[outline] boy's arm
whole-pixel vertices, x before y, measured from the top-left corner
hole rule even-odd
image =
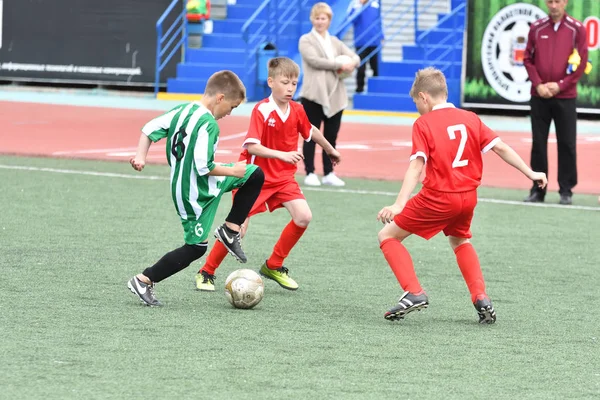
[[[271,158],[278,159],[287,163],[291,164],[295,164],[304,159],[303,154],[297,151],[284,152],[268,148],[264,146],[259,143],[247,143],[246,147],[249,153],[252,155],[265,158]]]
[[[239,178],[243,178],[245,176],[246,168],[246,160],[240,161],[235,163],[234,166],[226,166],[218,164],[215,164],[214,168],[206,175],[213,176],[231,176]]]
[[[166,113],[148,122],[142,129],[142,133],[138,142],[138,145],[135,157],[130,159],[130,163],[135,170],[140,171],[144,168],[148,151],[152,142],[158,141],[168,136],[169,129],[173,121],[186,106],[186,104],[182,104],[172,109]]]
[[[517,169],[527,177],[533,181],[537,182],[537,183],[540,188],[544,188],[547,184],[547,178],[545,173],[539,172],[535,172],[531,170],[519,155],[508,145],[500,140],[491,149],[507,163]]]
[[[419,181],[419,179],[426,161],[421,157],[417,157],[411,161],[406,172],[400,191],[394,204],[383,208],[377,215],[377,219],[385,224],[390,222],[393,220],[394,216],[400,213],[406,204]]]
[[[146,159],[148,151],[152,143],[149,137],[143,132],[140,136],[137,148],[135,157],[130,159],[130,163],[134,169],[138,171],[142,171],[145,166]]]
[[[326,153],[332,161],[334,166],[341,162],[341,155],[324,137],[320,130],[313,125],[311,131],[311,139],[321,147]]]

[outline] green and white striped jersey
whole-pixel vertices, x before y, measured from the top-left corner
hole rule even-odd
[[[166,156],[171,169],[170,179],[171,183],[172,199],[181,218],[187,220],[197,220],[200,216],[205,205],[220,194],[220,190],[217,183],[225,177],[210,176],[207,174],[215,168],[214,155],[217,148],[219,133],[219,127],[212,113],[200,103],[194,102],[180,105],[166,113],[150,121],[142,128],[142,132],[154,143],[166,137]]]

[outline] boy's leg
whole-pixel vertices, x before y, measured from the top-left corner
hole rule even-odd
[[[220,241],[216,241],[206,259],[206,261],[196,276],[197,289],[207,291],[214,291],[214,282],[216,270],[223,261],[228,253],[227,248]],[[256,200],[248,216],[250,216],[267,211],[265,204],[270,197],[277,192],[277,188],[266,188],[263,184],[259,196]],[[249,225],[249,217],[243,224],[240,233],[242,238],[244,237]],[[226,189],[236,187],[233,181]],[[238,190],[233,190],[234,200]]]
[[[288,274],[289,270],[283,266],[284,261],[305,232],[312,218],[312,213],[296,182],[288,186],[287,193],[285,189],[277,196],[302,197],[280,203],[288,210],[292,218],[283,230],[277,242],[274,247],[271,255],[262,266],[260,272],[264,276],[275,281],[282,287],[289,290],[296,290],[299,286]]]
[[[292,219],[282,232],[278,241],[275,245],[272,253],[268,261],[269,266],[273,269],[280,268],[292,249],[303,235],[312,219],[312,214],[309,205],[305,199],[297,199],[283,203],[283,205],[290,214]]]
[[[472,236],[470,228],[473,215],[477,202],[477,195],[476,191],[473,191],[460,194],[463,207],[461,214],[457,216],[455,220],[444,229],[444,233],[448,236],[450,244],[456,256],[457,263],[469,290],[471,296],[471,300],[478,312],[480,319],[480,323],[493,323],[496,319],[496,315],[490,300],[486,293],[485,283],[482,272],[478,255],[469,240]]]
[[[140,274],[134,277],[128,282],[128,286],[131,291],[139,297],[141,301],[148,305],[161,305],[154,295],[153,288],[154,284],[163,280],[187,267],[195,260],[200,258],[207,251],[207,240],[218,204],[218,197],[215,200],[206,204],[198,220],[181,220],[184,232],[185,245],[166,254],[156,263],[151,267],[147,268]]]
[[[261,191],[262,186],[264,182],[264,174],[260,168],[255,165],[248,165],[246,168],[246,175],[242,178],[237,178],[229,177],[224,180],[221,188],[223,193],[239,188],[234,199],[230,212],[226,219],[224,224],[218,227],[215,231],[215,236],[239,262],[245,263],[247,259],[241,247],[241,237],[240,232],[241,226],[248,216]]]
[[[399,227],[393,222],[385,225],[378,235],[381,250],[390,267],[403,290],[415,294],[421,294],[423,290],[416,275],[412,259],[409,253],[401,241],[412,234]]]
[[[193,245],[187,244],[166,254],[156,263],[151,267],[145,269],[142,273],[142,275],[148,278],[150,282],[157,283],[171,276],[187,267],[194,261],[202,257],[207,250],[208,242],[196,244]]]
[[[469,239],[460,238],[451,236],[449,238],[450,244],[454,251],[459,268],[467,285],[473,304],[479,297],[487,297],[485,290],[485,284],[477,254]]]
[[[450,238],[450,244],[454,250],[454,254],[456,254],[456,261],[471,294],[471,299],[479,317],[479,324],[493,324],[496,320],[496,312],[489,297],[485,292],[485,284],[481,270],[477,253],[471,244],[468,239],[463,239],[452,236]]]
[[[479,322],[490,324],[496,322],[496,314],[490,299],[487,295],[485,289],[485,284],[477,254],[474,248],[471,244],[468,239],[458,238],[450,235],[450,243],[455,253],[457,262],[471,295],[471,299],[479,315]]]
[[[412,233],[428,240],[433,237],[448,225],[462,210],[462,198],[454,194],[446,194],[423,188],[418,194],[410,199],[399,214],[395,216],[393,221],[385,226],[380,232],[378,236],[380,247],[401,286],[406,292],[400,299],[398,305],[388,311],[385,316],[386,319],[401,319],[407,313],[416,309],[426,308],[428,304],[428,299],[416,276],[413,263],[409,253],[401,242]]]
[[[161,305],[155,298],[152,287],[155,282],[159,282],[187,267],[193,261],[199,258],[206,252],[208,231],[212,225],[222,193],[229,191],[235,186],[240,187],[238,196],[240,200],[236,202],[234,198],[234,204],[226,222],[237,227],[238,231],[234,231],[224,225],[216,229],[216,235],[220,232],[227,238],[233,237],[233,241],[224,244],[231,253],[234,247],[238,252],[237,256],[245,261],[245,256],[239,243],[239,232],[240,226],[245,220],[259,193],[264,181],[264,174],[256,165],[249,165],[246,169],[246,175],[242,178],[226,178],[221,185],[221,193],[203,206],[202,214],[198,220],[182,220],[186,244],[180,248],[166,254],[153,266],[147,269],[141,274],[133,278],[128,284],[129,288],[145,303],[149,305]],[[236,204],[238,209],[234,211]],[[245,211],[245,215],[241,216]]]
[[[195,278],[197,289],[204,291],[214,291],[215,289],[214,283],[216,270],[220,265],[228,254],[228,250],[218,239],[214,244],[209,254],[206,258],[205,264],[201,268]],[[248,227],[249,221],[249,217],[244,223],[240,232],[242,238],[244,237]]]
[[[380,243],[380,247],[397,280],[405,292],[400,298],[397,304],[391,308],[384,314],[384,318],[390,320],[398,320],[403,319],[405,315],[413,311],[419,310],[427,307],[429,305],[427,296],[421,287],[416,275],[410,254],[401,242],[407,237],[411,235],[411,233],[399,227],[393,222],[388,224],[379,232],[378,237]]]
[[[128,286],[131,291],[139,297],[141,301],[147,305],[152,306],[162,305],[155,297],[153,289],[154,283],[157,283],[175,274],[188,266],[194,261],[200,258],[207,251],[207,242],[196,244],[187,244],[166,254],[157,262],[152,266],[146,269],[140,274],[134,277],[128,282]]]
[[[213,247],[206,258],[205,263],[202,267],[198,272],[199,274],[203,271],[208,274],[214,276],[217,269],[223,261],[228,253],[227,249],[220,241],[216,241],[213,246]]]

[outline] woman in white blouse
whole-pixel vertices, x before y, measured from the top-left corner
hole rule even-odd
[[[343,81],[339,78],[339,73],[351,73],[360,63],[360,57],[335,36],[331,36],[328,32],[332,17],[332,10],[326,3],[321,2],[314,5],[311,10],[310,19],[313,25],[311,32],[302,36],[299,41],[299,50],[302,56],[303,82],[300,95],[303,106],[312,125],[320,129],[323,122],[324,126],[322,132],[326,138],[335,148],[343,111],[348,106],[348,95]],[[304,183],[310,186],[320,186],[321,182],[315,173],[314,161],[315,149],[314,141],[304,142],[303,150],[306,175]],[[324,176],[322,180],[323,185],[344,186],[345,182],[335,175],[330,159],[323,153]],[[350,61],[335,60],[340,55],[349,56]]]

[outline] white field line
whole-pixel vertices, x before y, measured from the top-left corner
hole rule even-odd
[[[412,147],[412,141],[407,141],[389,140],[369,140],[346,142],[340,142],[337,147],[338,149],[352,151],[366,151],[370,152],[395,151],[397,147],[403,147],[408,148]],[[116,148],[94,149],[57,151],[51,154],[55,156],[96,154],[104,154],[108,156],[126,156],[124,155],[116,155],[113,153],[133,153],[135,156],[136,147],[126,147],[122,148]],[[531,138],[508,138],[507,140],[513,147],[525,145],[529,146],[532,140]],[[600,137],[590,136],[583,136],[578,139],[578,144],[582,145],[587,144],[595,144],[600,142]],[[247,132],[241,132],[235,134],[224,136],[219,139],[220,143],[225,141],[232,140],[245,136]],[[164,147],[158,146],[153,146],[149,149],[149,153],[156,152],[164,152]],[[556,138],[548,138],[548,143],[556,143]],[[233,151],[229,149],[229,153],[223,153],[228,155]],[[235,150],[239,150],[236,145]]]
[[[102,177],[128,179],[149,180],[161,180],[168,181],[168,177],[139,174],[126,174],[78,170],[47,168],[27,166],[9,165],[4,165],[0,164],[0,169],[55,173],[94,176]],[[519,201],[515,201],[485,198],[478,198],[479,202],[527,207],[554,208],[565,210],[573,210],[600,211],[600,207],[582,206],[573,205],[571,206],[565,206],[557,204],[537,203],[527,203]],[[364,195],[387,196],[394,197],[398,196],[396,192],[346,189],[323,188],[305,187],[303,185],[302,190],[307,191]]]
[[[91,154],[111,153],[128,152],[133,152],[133,155],[135,155],[136,147],[126,147],[122,148],[118,148],[96,149],[76,150],[58,151],[52,153],[52,155],[60,156],[61,155]],[[236,139],[245,136],[247,132],[241,132],[234,134],[220,137],[218,142],[221,142]],[[149,150],[149,152],[155,151],[159,151],[164,152],[164,146],[152,146]]]

